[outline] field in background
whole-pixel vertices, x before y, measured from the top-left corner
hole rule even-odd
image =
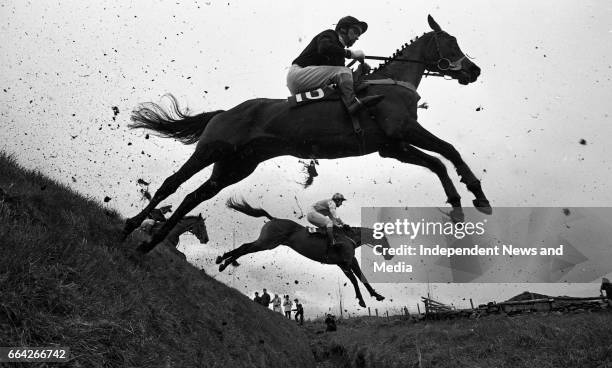
[[[535,313],[510,317],[504,315],[488,316],[477,319],[462,319],[413,323],[398,316],[390,318],[360,317],[340,320],[337,332],[325,332],[324,322],[311,322],[305,324],[318,367],[353,367],[357,368],[374,367],[441,367],[456,368],[465,367],[476,368],[513,367],[562,368],[612,367],[612,314],[608,310],[595,313]]]

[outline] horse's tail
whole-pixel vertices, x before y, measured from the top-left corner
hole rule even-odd
[[[261,208],[254,208],[250,205],[243,199],[239,201],[233,198],[227,199],[226,206],[243,213],[249,216],[256,217],[260,217],[264,216],[271,220],[277,219],[268,213],[268,212]]]
[[[131,117],[132,123],[128,126],[132,129],[142,128],[151,130],[163,137],[175,138],[185,144],[191,144],[196,143],[210,120],[216,115],[225,110],[220,110],[198,114],[190,117],[188,108],[182,113],[177,100],[172,94],[167,94],[166,96],[170,101],[171,105],[167,110],[162,106],[151,102],[140,104],[132,113]]]

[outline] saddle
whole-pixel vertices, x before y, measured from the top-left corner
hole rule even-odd
[[[331,84],[326,86],[309,91],[300,93],[290,96],[287,98],[290,108],[296,108],[315,102],[335,100],[340,100],[341,96],[339,90],[335,84]],[[361,83],[354,86],[356,96],[366,90],[369,84],[370,83]]]
[[[312,236],[327,236],[326,231],[326,229],[324,228],[308,226],[306,228],[309,235]]]
[[[327,235],[326,228],[315,227],[311,226],[307,226],[306,228],[309,236],[314,236],[327,237]],[[333,228],[334,236],[346,236],[342,230],[335,226]]]

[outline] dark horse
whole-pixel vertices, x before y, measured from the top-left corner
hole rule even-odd
[[[366,307],[356,279],[360,279],[372,297],[381,302],[385,298],[377,293],[368,282],[361,270],[355,255],[355,248],[365,244],[372,245],[380,244],[384,248],[390,248],[386,237],[375,241],[372,229],[353,227],[342,228],[337,238],[341,243],[329,250],[326,234],[310,234],[307,228],[291,220],[274,218],[263,209],[259,208],[254,208],[244,201],[238,202],[231,199],[227,203],[228,207],[253,217],[266,217],[270,220],[262,228],[258,239],[250,243],[246,243],[235,249],[217,257],[216,262],[219,266],[219,271],[223,271],[228,266],[235,263],[238,258],[247,254],[273,249],[280,245],[288,246],[303,256],[320,263],[338,265],[354,286],[357,298],[361,307]],[[393,256],[384,254],[385,259],[390,260]]]
[[[425,71],[437,72],[457,79],[461,85],[475,82],[481,69],[464,56],[455,38],[447,33],[429,15],[428,20],[433,31],[424,34],[409,45],[405,44],[393,57],[416,60],[412,62],[390,60],[380,68],[365,76],[364,80],[388,79],[407,83],[370,86],[362,93],[385,95],[385,99],[369,111],[363,111],[360,116],[363,135],[355,135],[350,118],[339,101],[322,101],[291,110],[286,99],[254,99],[246,101],[227,111],[221,110],[190,116],[180,111],[175,99],[171,98],[172,110],[168,111],[154,103],[142,104],[132,115],[132,128],[147,128],[165,137],[172,137],[186,144],[197,143],[195,152],[179,170],[165,180],[148,205],[137,215],[125,222],[124,234],[130,234],[160,202],[176,191],[179,186],[195,174],[209,165],[214,164],[211,177],[198,188],[187,196],[169,219],[150,241],[139,244],[138,251],[146,253],[162,240],[179,220],[199,204],[213,197],[224,188],[242,180],[251,174],[261,162],[278,156],[289,155],[305,159],[315,158],[330,159],[362,155],[378,152],[383,157],[391,157],[403,162],[427,167],[439,177],[452,209],[451,214],[454,221],[463,221],[460,197],[440,160],[425,153],[419,149],[436,152],[452,162],[463,182],[476,198],[473,203],[482,212],[490,214],[492,210],[478,180],[453,146],[433,135],[417,122],[417,104],[419,97],[416,90]],[[414,89],[406,88],[407,84],[414,85]]]

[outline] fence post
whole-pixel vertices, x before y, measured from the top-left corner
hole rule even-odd
[[[420,307],[419,303],[417,303],[417,308],[419,317],[421,314]]]
[[[387,309],[386,314],[387,319],[389,322],[389,314]]]
[[[375,310],[376,317],[378,317],[378,310],[376,307]]]
[[[474,309],[474,307],[473,302],[471,297],[470,300],[471,308]]]
[[[371,311],[369,306],[368,309],[368,316],[371,316]]]

